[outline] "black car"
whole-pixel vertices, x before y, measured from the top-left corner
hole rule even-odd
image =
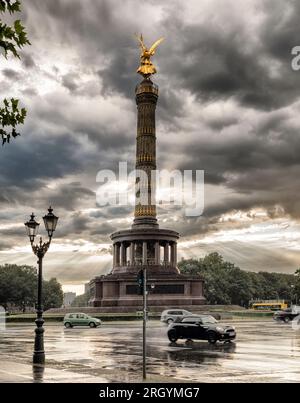
[[[209,343],[214,344],[218,341],[230,342],[236,338],[236,332],[234,327],[221,324],[218,323],[216,319],[211,316],[207,315],[202,315],[198,316],[192,315],[194,316],[185,317],[180,319],[171,325],[170,326],[168,332],[168,337],[171,342],[175,343],[179,339],[194,340],[192,339],[203,340],[208,340]]]
[[[287,308],[287,309],[280,311],[276,311],[273,316],[273,319],[276,321],[282,321],[286,323],[288,323],[292,321],[298,316],[299,316],[300,312],[299,310],[290,308]]]

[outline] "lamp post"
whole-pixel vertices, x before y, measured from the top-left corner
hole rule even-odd
[[[58,219],[53,213],[51,206],[48,210],[48,214],[43,217],[44,224],[48,235],[48,241],[44,243],[41,236],[38,244],[34,244],[35,237],[37,236],[38,230],[40,224],[36,222],[34,214],[31,215],[30,220],[25,223],[26,228],[33,252],[38,258],[38,290],[36,311],[37,317],[35,321],[36,325],[35,334],[35,339],[33,359],[33,364],[44,364],[45,360],[44,341],[44,330],[43,326],[44,322],[43,316],[42,293],[42,264],[43,258],[48,250],[51,243],[52,237],[57,225]]]

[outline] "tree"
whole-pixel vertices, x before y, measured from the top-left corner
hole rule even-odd
[[[63,302],[63,291],[60,283],[54,278],[53,278],[48,281],[44,281],[43,284],[43,307],[45,311],[51,308],[57,308],[62,306]]]
[[[271,273],[261,272],[257,273],[244,271],[229,262],[225,261],[221,255],[217,253],[212,253],[200,259],[184,260],[179,263],[179,267],[182,273],[201,276],[204,280],[204,294],[209,304],[234,304],[244,306],[248,306],[251,299],[280,299],[291,300],[291,286],[294,285],[295,292],[299,301],[300,291],[300,268],[296,273],[297,279],[295,283],[295,276],[281,273]]]
[[[16,129],[17,124],[23,124],[26,116],[26,109],[24,108],[19,109],[19,100],[12,98],[10,100],[4,99],[3,103],[4,107],[0,107],[0,132],[2,140],[2,145],[10,142],[11,137],[15,138],[21,134]],[[12,26],[10,26],[0,20],[0,49],[4,57],[7,58],[10,52],[15,58],[20,58],[19,49],[22,49],[26,45],[30,45],[25,29],[20,20],[15,20]],[[0,0],[0,15],[6,12],[13,14],[21,11],[21,4],[19,0]]]
[[[32,307],[35,305],[37,297],[37,272],[35,268],[29,266],[23,265],[22,266],[5,264],[4,266],[0,266],[0,305],[3,305],[6,310],[8,305],[12,305],[25,312],[27,307]],[[45,310],[55,307],[61,307],[63,303],[63,292],[60,283],[54,278],[48,281],[43,281],[43,305]]]
[[[72,303],[71,306],[74,307],[84,307],[88,306],[88,302],[90,298],[90,293],[88,292],[81,295],[77,296],[76,297]]]
[[[4,306],[6,310],[9,303],[18,307],[24,311],[27,306],[33,306],[36,300],[37,279],[36,270],[32,267],[24,265],[22,266],[12,265],[8,265],[0,266],[0,304]]]
[[[296,277],[295,286],[295,296],[297,300],[297,304],[298,303],[300,302],[300,267],[295,273],[295,279]]]

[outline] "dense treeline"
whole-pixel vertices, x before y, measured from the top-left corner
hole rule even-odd
[[[77,296],[76,297],[72,303],[71,306],[74,307],[87,307],[90,297],[90,293],[84,293],[84,294]]]
[[[250,299],[284,299],[296,303],[296,301],[300,302],[300,269],[294,275],[289,274],[262,272],[247,272],[242,270],[231,263],[224,260],[220,254],[216,253],[212,253],[203,258],[199,259],[183,260],[179,263],[179,267],[182,273],[197,275],[202,276],[205,281],[204,290],[206,299],[209,304],[234,304],[248,307]],[[36,301],[37,283],[37,276],[36,269],[30,266],[6,265],[0,267],[0,304],[6,308],[14,306],[25,312],[28,307],[33,307]],[[61,286],[55,278],[48,281],[43,281],[43,302],[45,310],[52,308],[61,307],[63,303],[63,292]],[[89,294],[85,294],[76,298],[72,305],[75,306],[86,306],[89,298]]]
[[[225,261],[221,255],[217,253],[212,253],[201,259],[182,260],[178,265],[182,273],[201,275],[205,281],[205,296],[209,304],[235,304],[247,307],[251,299],[284,299],[290,301],[296,302],[296,300],[300,301],[300,269],[293,275],[279,273],[259,272],[257,273],[244,271],[229,262]]]
[[[5,309],[9,309],[10,307],[14,307],[21,311],[25,312],[28,307],[34,307],[36,301],[37,291],[37,272],[35,268],[29,266],[8,265],[0,266],[0,303]],[[61,307],[63,303],[63,293],[61,285],[54,277],[48,281],[43,281],[43,300],[44,310],[56,307]]]

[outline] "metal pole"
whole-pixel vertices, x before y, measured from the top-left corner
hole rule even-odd
[[[146,380],[146,331],[147,313],[147,286],[146,269],[144,266],[143,271],[143,380]]]
[[[43,257],[40,253],[38,256],[39,260],[38,261],[38,288],[37,307],[36,311],[37,315],[37,319],[35,321],[36,325],[35,334],[35,339],[33,359],[33,364],[44,364],[45,360],[44,341],[44,330],[43,326],[44,322],[43,317],[42,294],[42,261]]]

